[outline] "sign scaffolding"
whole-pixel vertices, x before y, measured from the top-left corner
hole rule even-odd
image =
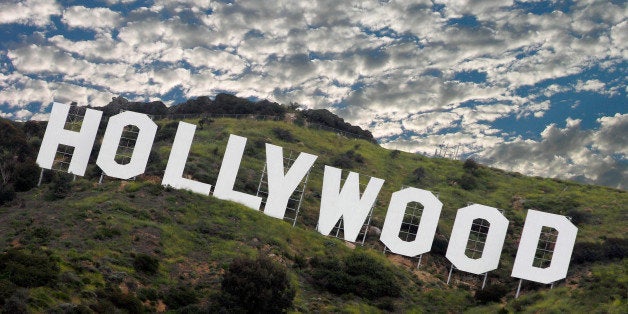
[[[301,207],[304,198],[306,186],[309,179],[310,171],[308,171],[305,176],[296,188],[289,198],[283,220],[290,222],[294,228],[296,224],[297,220]],[[262,197],[262,204],[264,207],[269,193],[268,186],[268,180],[267,165],[264,164],[257,191],[256,196]],[[283,156],[284,172],[288,171],[297,159],[293,156],[294,152],[289,150],[289,157]]]
[[[57,147],[52,165],[50,169],[58,172],[69,173],[70,163],[74,154],[74,147],[69,145],[59,144]],[[64,125],[64,129],[70,131],[79,132],[82,126],[84,117],[84,110],[75,105],[71,105]],[[45,168],[42,168],[38,182],[38,186],[40,186],[42,182]],[[75,174],[72,180],[76,179]]]

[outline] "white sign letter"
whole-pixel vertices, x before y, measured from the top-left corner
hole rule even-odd
[[[446,257],[457,269],[474,274],[482,274],[497,268],[505,239],[509,222],[496,208],[477,204],[459,209],[456,216],[447,250]],[[476,259],[469,258],[465,253],[471,232],[474,219],[483,219],[489,222],[488,232],[486,235],[486,240],[483,246],[481,257]]]
[[[62,144],[74,147],[74,151],[69,166],[68,172],[74,174],[82,176],[84,175],[102,115],[101,111],[86,109],[80,132],[65,130],[64,126],[70,109],[69,105],[54,102],[49,121],[45,132],[37,159],[38,165],[43,168],[48,169],[52,168],[58,145]]]
[[[324,235],[328,235],[342,216],[343,219],[345,240],[355,242],[370,210],[373,205],[384,182],[384,180],[376,178],[371,178],[362,196],[360,198],[359,179],[359,174],[350,172],[340,192],[341,169],[325,166],[322,192],[318,226],[318,231]]]
[[[530,209],[527,214],[526,221],[522,233],[519,246],[513,268],[511,276],[514,277],[546,284],[551,283],[566,277],[574,244],[576,239],[578,229],[564,216],[542,212]],[[533,262],[543,226],[551,227],[558,231],[557,237],[549,267],[545,268],[534,267]]]
[[[298,185],[309,170],[317,158],[317,156],[301,152],[286,174],[284,174],[284,168],[282,147],[266,143],[266,160],[267,166],[268,188],[269,192],[264,211],[266,215],[280,219],[283,219],[288,201],[290,197]]]
[[[410,187],[393,193],[391,199],[380,238],[380,239],[392,253],[413,257],[430,251],[436,230],[442,207],[442,203],[429,191],[419,189]],[[423,205],[424,208],[422,212],[416,237],[413,241],[404,241],[398,236],[400,231],[407,206],[411,202],[417,202]]]
[[[242,137],[231,134],[229,138],[214,191],[214,197],[225,200],[233,201],[242,204],[255,210],[259,210],[262,199],[259,197],[236,191],[233,190],[234,184],[244,151],[247,139]]]
[[[209,195],[211,189],[211,185],[182,177],[193,139],[196,127],[195,125],[183,122],[179,122],[179,125],[177,131],[169,157],[168,162],[162,182],[162,185],[167,186],[171,186],[177,189],[186,189],[199,194]]]
[[[130,111],[126,111],[111,117],[107,126],[100,151],[97,161],[97,165],[109,176],[121,179],[128,179],[144,173],[146,167],[157,129],[157,126],[147,115]],[[124,127],[129,125],[136,126],[139,130],[131,158],[128,164],[122,165],[115,161],[115,157],[119,146]]]

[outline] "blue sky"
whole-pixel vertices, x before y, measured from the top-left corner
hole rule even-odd
[[[430,1],[311,1],[107,0],[95,1],[11,0],[0,3],[0,115],[14,120],[45,119],[52,101],[104,106],[118,94],[133,100],[161,100],[170,105],[192,97],[228,92],[241,96],[285,103],[296,102],[310,108],[327,108],[354,124],[370,129],[384,147],[432,155],[439,146],[457,147],[459,158],[473,157],[485,164],[530,175],[565,178],[626,189],[628,143],[627,78],[628,66],[628,6],[625,1],[504,1],[498,0]]]

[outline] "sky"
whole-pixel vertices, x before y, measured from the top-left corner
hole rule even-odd
[[[385,148],[462,159],[471,157],[487,165],[532,176],[554,177],[626,189],[628,173],[628,86],[628,1],[577,1],[426,0],[414,1],[322,1],[96,0],[91,1],[7,0],[0,1],[0,116],[15,120],[46,119],[52,101],[104,107],[116,95],[137,101],[160,100],[170,106],[194,97],[225,92],[255,100],[266,99],[286,104],[295,102],[308,108],[327,108],[351,123],[369,130]]]

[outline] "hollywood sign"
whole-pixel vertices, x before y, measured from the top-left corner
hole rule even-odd
[[[528,210],[511,276],[522,279],[548,284],[566,277],[578,229],[564,216],[533,210]],[[476,204],[458,209],[445,257],[459,270],[475,274],[481,274],[497,269],[509,222],[497,208]],[[393,192],[379,240],[393,253],[409,257],[415,257],[430,251],[443,205],[437,197],[427,190],[410,187]],[[128,111],[110,117],[96,163],[107,176],[122,179],[128,179],[144,173],[158,126],[145,114]],[[360,193],[359,174],[350,172],[341,187],[341,169],[325,165],[317,231],[328,236],[339,220],[343,219],[345,240],[355,242],[384,182],[378,178],[370,178],[364,191]],[[56,150],[61,143],[75,148],[67,172],[83,177],[92,150],[102,115],[101,111],[90,109],[86,110],[80,132],[63,129],[71,106],[54,102],[50,117],[36,162],[44,169],[52,169]],[[266,163],[268,182],[268,194],[263,211],[268,216],[283,219],[289,198],[313,165],[318,156],[305,153],[300,154],[285,173],[282,147],[266,143]],[[247,139],[236,135],[230,135],[217,180],[213,189],[213,196],[219,199],[234,201],[255,210],[261,210],[262,197],[233,190]],[[162,180],[162,185],[209,195],[213,185],[182,177],[197,126],[180,121]],[[550,264],[546,268],[535,267],[533,263],[543,227],[550,227],[558,232]],[[424,207],[415,239],[411,241],[400,239],[399,233],[407,206],[412,202],[420,203]],[[464,253],[475,219],[484,219],[490,223],[480,258],[470,258]],[[136,126],[139,130],[130,162],[123,164],[116,162],[115,157],[125,126]]]

